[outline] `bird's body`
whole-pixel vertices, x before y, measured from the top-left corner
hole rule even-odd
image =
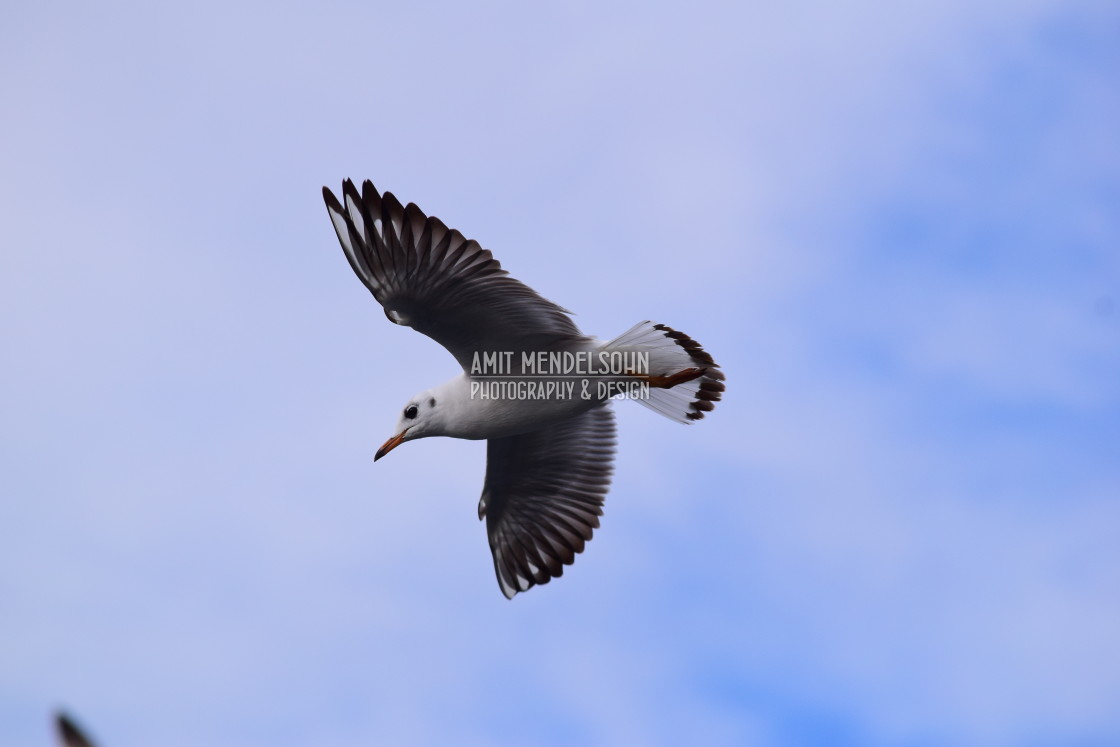
[[[352,268],[395,323],[408,325],[440,342],[459,362],[463,373],[418,394],[405,405],[393,436],[377,451],[376,460],[403,442],[430,436],[488,440],[488,466],[478,515],[485,518],[499,586],[507,597],[558,576],[592,536],[610,482],[616,431],[609,399],[616,394],[629,395],[667,417],[685,423],[702,418],[722,396],[724,376],[710,356],[689,337],[664,325],[642,322],[607,343],[583,335],[564,310],[507,275],[490,253],[411,204],[404,208],[391,193],[380,194],[367,180],[361,192],[347,179],[341,203],[326,187],[323,194],[333,225]]]
[[[502,391],[510,391],[525,378],[503,377],[499,379],[475,379],[464,373],[434,388],[416,396],[421,402],[425,394],[439,402],[448,401],[449,407],[440,423],[440,431],[427,434],[472,440],[479,440],[516,435],[534,430],[544,425],[578,415],[600,404],[600,402],[556,397],[537,398],[532,409],[519,405],[523,400],[510,399],[500,396]],[[534,378],[530,380],[538,388],[551,388],[559,392],[569,383],[562,379]],[[505,385],[494,389],[497,396],[478,397],[479,389],[472,390],[472,384],[484,386]]]

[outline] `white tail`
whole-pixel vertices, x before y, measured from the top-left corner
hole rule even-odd
[[[720,401],[724,389],[725,376],[709,354],[695,341],[685,334],[662,324],[657,324],[647,320],[640,323],[602,346],[602,351],[642,352],[648,354],[650,378],[655,380],[676,377],[687,371],[693,372],[687,379],[664,388],[656,383],[649,388],[649,396],[638,401],[674,421],[689,424],[704,417],[705,413],[714,409],[714,403]]]

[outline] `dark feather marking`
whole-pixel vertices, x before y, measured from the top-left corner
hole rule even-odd
[[[693,421],[702,419],[705,413],[714,410],[714,403],[720,401],[725,388],[723,383],[725,376],[709,353],[703,349],[701,345],[686,334],[662,324],[654,324],[653,328],[660,331],[687,352],[692,361],[705,369],[700,381],[698,389],[688,406],[690,410],[684,417]]]

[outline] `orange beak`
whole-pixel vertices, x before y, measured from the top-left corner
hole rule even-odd
[[[403,443],[405,435],[409,429],[407,428],[399,434],[389,439],[379,448],[374,457],[375,462],[402,443]]]

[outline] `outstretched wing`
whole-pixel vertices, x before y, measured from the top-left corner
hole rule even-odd
[[[499,585],[507,598],[563,574],[563,566],[572,564],[597,526],[612,474],[616,432],[613,412],[608,401],[585,413],[537,431],[488,441],[487,472],[479,510],[480,519],[486,517],[487,532]]]
[[[583,337],[566,311],[507,274],[490,252],[434,217],[428,217],[413,203],[404,208],[391,193],[380,194],[369,180],[363,182],[361,195],[351,180],[344,181],[342,203],[324,186],[323,197],[340,242],[354,272],[383,306],[387,317],[395,323],[407,325],[441,343],[468,372],[475,352],[515,350],[545,350],[559,342]]]

